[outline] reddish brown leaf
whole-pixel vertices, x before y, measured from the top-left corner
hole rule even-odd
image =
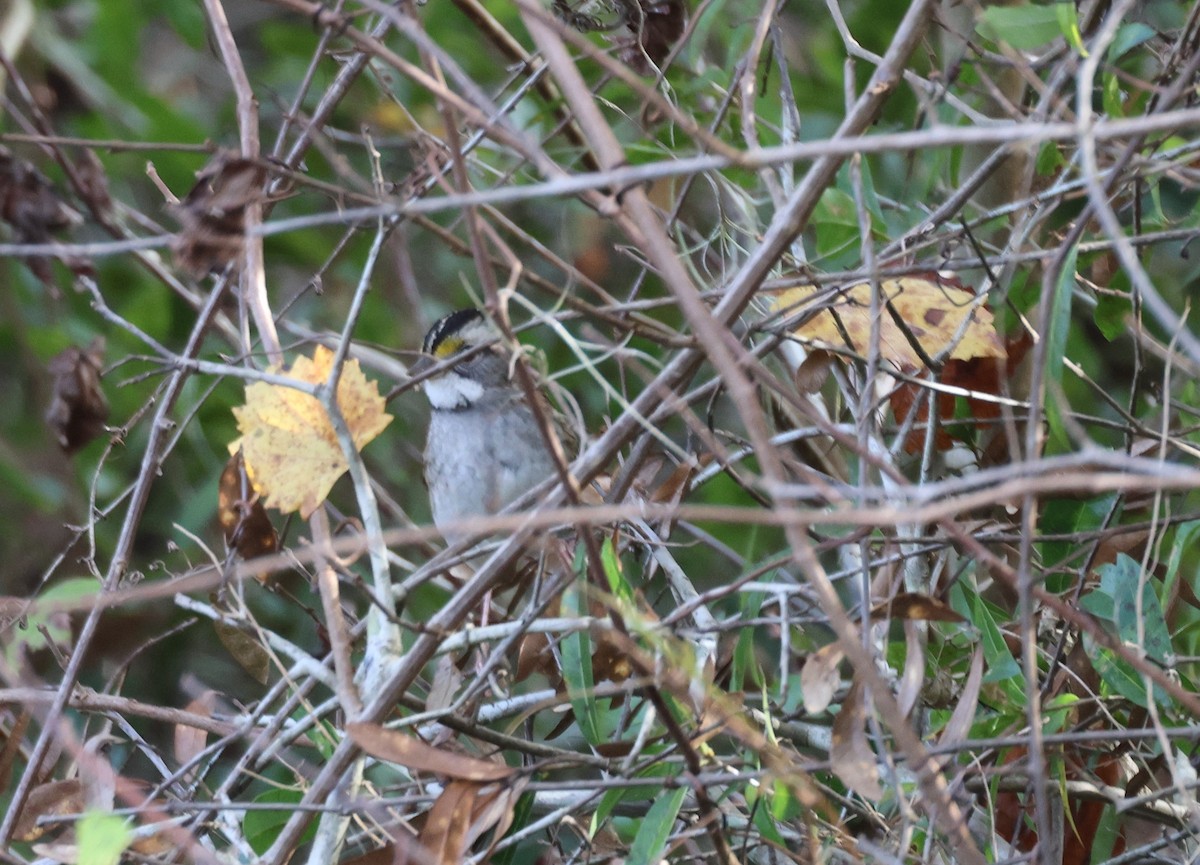
[[[493,829],[493,845],[501,837],[511,823],[514,807],[524,785],[523,781],[514,785],[484,784],[456,780],[448,783],[428,814],[420,839],[425,855],[421,862],[439,865],[460,865],[477,840]]]
[[[25,842],[33,841],[45,834],[49,827],[37,824],[39,819],[57,815],[79,813],[85,808],[83,783],[78,778],[66,780],[49,782],[33,788],[30,792],[13,831],[13,839]]]
[[[706,454],[700,459],[693,457],[681,463],[654,489],[650,493],[649,499],[655,503],[666,504],[673,504],[678,503],[686,492],[692,477],[699,468],[711,461],[712,455]]]
[[[878,605],[871,610],[871,618],[875,621],[890,619],[939,621],[962,623],[967,621],[943,601],[918,593],[900,593],[889,601]]]
[[[370,723],[353,722],[346,724],[346,730],[354,742],[364,751],[380,759],[406,766],[414,771],[425,772],[478,783],[504,780],[512,777],[516,770],[504,765],[433,747],[414,737]]]
[[[348,860],[342,860],[341,865],[395,865],[406,860],[401,858],[398,847],[392,844],[388,844],[380,848]]]
[[[54,378],[52,400],[44,418],[53,431],[62,449],[68,453],[75,452],[103,432],[109,413],[109,406],[100,385],[104,351],[104,339],[97,337],[86,350],[72,347],[61,352],[48,363],[48,370]]]
[[[523,636],[519,643],[518,656],[514,678],[515,682],[522,682],[535,672],[543,674],[551,680],[551,684],[556,686],[560,680],[558,669],[551,651],[548,637],[541,633],[528,633]]]
[[[278,534],[270,520],[263,505],[246,472],[240,448],[228,461],[220,478],[218,492],[218,517],[228,546],[245,559],[277,552],[279,545]]]
[[[219,153],[198,175],[196,184],[175,210],[182,228],[173,248],[177,265],[197,277],[222,269],[240,255],[245,239],[245,214],[247,207],[262,200],[266,171],[260,163]]]
[[[795,371],[794,376],[795,385],[798,393],[807,396],[815,393],[821,389],[828,377],[836,356],[831,352],[821,349],[812,349],[804,360]]]

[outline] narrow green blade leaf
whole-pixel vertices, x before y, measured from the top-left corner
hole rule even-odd
[[[681,787],[676,789],[656,800],[646,815],[638,829],[626,861],[630,865],[654,865],[659,862],[686,793],[686,789]]]

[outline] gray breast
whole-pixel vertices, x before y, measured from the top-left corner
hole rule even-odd
[[[455,411],[433,410],[426,451],[425,477],[429,488],[434,522],[448,542],[453,543],[470,533],[445,529],[449,524],[474,516],[493,514],[554,474],[554,466],[531,411],[517,396],[489,406],[485,405]]]

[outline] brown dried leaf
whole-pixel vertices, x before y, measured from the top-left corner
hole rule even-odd
[[[398,845],[388,844],[378,849],[369,851],[360,856],[349,859],[341,860],[341,865],[395,865],[409,861],[403,855]]]
[[[844,653],[837,642],[822,647],[808,656],[800,673],[800,681],[805,710],[809,715],[823,713],[830,703],[841,681],[839,667],[844,657]]]
[[[420,843],[424,850],[422,861],[431,865],[455,865],[464,861],[473,841],[469,836],[469,832],[472,816],[483,788],[477,784],[461,781],[453,781],[448,783],[431,808],[420,835]]]
[[[107,213],[112,210],[112,204],[107,175],[102,163],[93,150],[87,149],[82,151],[77,167],[76,174],[80,185],[79,194],[96,212]]]
[[[677,504],[686,492],[693,476],[699,468],[711,461],[712,456],[707,454],[702,458],[698,459],[695,455],[691,455],[687,460],[681,463],[654,489],[649,494],[650,501],[661,504]]]
[[[223,471],[219,482],[217,515],[228,546],[244,559],[275,553],[279,547],[279,537],[247,475],[241,450],[231,456]]]
[[[454,660],[449,654],[441,655],[436,664],[433,678],[425,704],[425,711],[432,712],[447,708],[453,703],[454,696],[463,682],[463,676]]]
[[[930,274],[930,278],[908,277],[881,281],[880,288],[885,307],[881,309],[878,327],[881,356],[899,369],[912,372],[927,366],[910,341],[911,336],[929,358],[936,358],[947,352],[946,359],[1001,358],[1006,356],[1005,348],[995,330],[992,312],[977,303],[972,292],[948,279]],[[796,311],[807,306],[819,311],[790,332],[799,339],[836,350],[849,349],[860,356],[867,357],[872,332],[870,283],[861,283],[839,291],[829,299],[819,298],[817,286],[806,286],[790,289],[777,297],[774,307],[779,311]],[[896,321],[897,316],[904,324],[904,330]]]
[[[833,724],[830,758],[833,771],[851,790],[869,800],[878,801],[883,795],[877,763],[866,732],[867,710],[863,688],[856,680],[852,685]]]
[[[523,636],[518,645],[518,656],[514,678],[515,682],[522,682],[535,672],[540,673],[550,678],[552,686],[556,686],[560,680],[558,669],[551,651],[548,637],[541,633],[530,633]]]
[[[260,163],[223,153],[217,155],[197,176],[197,183],[174,211],[183,227],[172,248],[178,266],[192,275],[199,276],[222,269],[240,255],[245,239],[245,214],[248,207],[262,200],[266,171]]]
[[[435,802],[427,818],[419,839],[428,857],[423,861],[442,865],[458,865],[463,862],[476,841],[492,829],[492,847],[501,838],[511,824],[514,807],[526,783],[524,779],[519,779],[515,784],[480,784],[457,780],[450,782]]]
[[[205,749],[207,740],[207,732],[197,728],[182,724],[176,724],[174,731],[174,756],[178,765],[188,764]],[[207,690],[187,705],[186,711],[204,718],[211,718],[216,706],[216,691]]]
[[[593,681],[600,682],[607,680],[616,683],[623,683],[633,675],[634,667],[627,653],[612,631],[604,630],[593,635],[593,652],[592,659]]]
[[[65,865],[77,865],[80,861],[80,851],[78,845],[74,840],[74,834],[63,833],[64,837],[71,839],[66,841],[56,840],[50,842],[33,844],[31,848],[41,859],[61,863]]]
[[[876,622],[890,619],[938,621],[965,623],[966,619],[953,610],[948,604],[935,598],[918,593],[899,593],[889,601],[879,604],[871,610],[871,619]]]
[[[35,787],[31,790],[13,831],[13,839],[25,842],[33,841],[44,835],[50,826],[37,824],[39,819],[58,815],[78,813],[84,809],[84,791],[82,782],[77,778],[66,780],[49,782]]]
[[[620,59],[640,75],[653,75],[667,58],[678,41],[685,33],[687,21],[687,8],[683,0],[625,0],[625,26],[631,36],[624,41],[624,46],[620,52]]]
[[[246,386],[246,405],[233,409],[241,436],[229,445],[230,454],[242,450],[246,468],[256,491],[263,496],[266,505],[287,512],[298,510],[305,520],[324,501],[336,480],[347,470],[347,464],[330,421],[321,403],[314,397],[292,388],[259,382]],[[384,412],[385,403],[375,382],[368,382],[356,360],[344,363],[337,391],[337,404],[359,450],[377,436],[393,418]],[[323,346],[317,346],[313,358],[299,357],[286,374],[305,383],[320,384],[328,379],[335,355]]]
[[[915,706],[923,688],[925,675],[925,655],[923,643],[920,638],[919,627],[915,621],[906,619],[903,624],[906,641],[906,651],[905,662],[896,697],[902,717],[907,718]]]
[[[222,644],[239,665],[252,677],[264,686],[267,682],[271,663],[270,656],[259,642],[252,636],[236,626],[220,621],[214,621],[214,628]]]
[[[6,734],[0,733],[4,739],[3,747],[0,751],[0,790],[8,790],[12,775],[12,771],[16,758],[21,752],[21,747],[27,730],[32,719],[32,714],[27,710],[22,710],[15,718]],[[0,612],[0,616],[6,615]]]
[[[414,737],[370,723],[353,722],[346,724],[346,731],[354,742],[365,752],[380,759],[403,765],[415,771],[431,773],[477,783],[499,781],[513,777],[517,771],[504,765],[433,747]]]
[[[64,451],[72,454],[102,433],[109,414],[109,406],[100,384],[105,345],[103,338],[96,337],[86,350],[71,346],[57,355],[48,363],[48,370],[54,379],[52,400],[44,418]]]
[[[835,355],[827,350],[819,349],[813,349],[808,354],[804,361],[798,366],[793,376],[797,392],[804,396],[812,395],[821,389],[829,375]]]
[[[0,218],[13,228],[14,238],[18,243],[46,243],[52,239],[51,233],[82,222],[80,215],[62,200],[49,180],[31,163],[16,156],[8,148],[0,147]],[[53,274],[48,257],[32,256],[25,259],[32,271],[45,285],[53,287]],[[71,260],[66,263],[73,268],[80,266],[79,261]]]

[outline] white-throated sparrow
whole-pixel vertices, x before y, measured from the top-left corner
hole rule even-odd
[[[510,380],[511,361],[493,326],[478,309],[462,309],[444,317],[431,326],[422,345],[423,356],[409,371],[414,376],[439,364],[446,367],[422,383],[432,409],[425,453],[425,477],[430,497],[434,523],[449,543],[456,543],[472,533],[452,526],[476,516],[493,514],[555,474],[555,465],[524,393]]]

